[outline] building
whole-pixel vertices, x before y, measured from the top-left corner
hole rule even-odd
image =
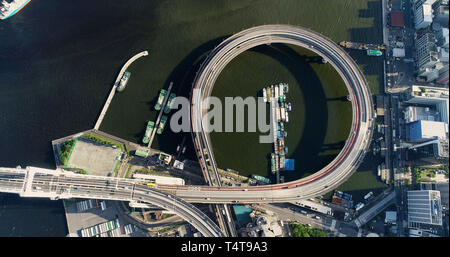
[[[384,96],[380,95],[377,95],[376,98],[376,108],[377,116],[384,116],[385,114],[384,100]]]
[[[421,5],[425,4],[434,5],[437,0],[412,0],[413,6],[413,10],[417,10]]]
[[[448,132],[448,124],[442,122],[423,120],[417,120],[419,121],[412,122],[407,124],[407,128],[406,132],[407,136],[407,141],[415,143],[420,143],[436,139],[446,139]]]
[[[442,208],[441,201],[440,192],[435,190],[417,190],[413,191],[408,191],[407,195],[408,203],[408,227],[414,229],[429,230],[433,230],[433,226],[442,226]]]
[[[410,150],[408,156],[408,160],[414,160],[417,165],[426,165],[443,164],[448,163],[449,151],[449,147],[448,140],[434,139],[436,140],[429,141],[422,143],[413,145],[408,148]]]
[[[447,28],[440,28],[435,34],[436,42],[438,46],[448,49],[449,47],[449,29]]]
[[[404,118],[406,123],[409,123],[414,122],[419,120],[434,121],[441,121],[440,118],[439,112],[429,107],[412,106],[408,106],[404,111]]]
[[[147,181],[150,183],[162,184],[171,185],[184,185],[185,183],[185,181],[181,178],[174,177],[160,176],[153,175],[139,174],[133,174],[133,178],[142,180]]]
[[[404,27],[404,17],[403,12],[397,11],[392,11],[391,14],[391,26],[396,27]]]
[[[148,151],[146,150],[137,149],[136,151],[135,149],[135,155],[140,157],[144,157],[144,158],[148,157]]]
[[[449,184],[448,182],[444,183],[439,183],[421,182],[420,185],[420,190],[436,190],[440,192],[441,198],[441,203],[444,211],[445,210],[449,208]]]
[[[385,223],[387,224],[391,224],[395,225],[397,220],[397,212],[395,211],[386,211],[385,216]]]
[[[441,121],[440,118],[439,112],[433,109],[435,108],[416,106],[409,106],[405,108],[404,113],[404,118],[406,123],[409,123],[420,120],[435,121]]]
[[[439,55],[437,51],[436,42],[436,40],[434,34],[430,33],[426,33],[416,40],[416,50],[417,66],[419,70],[423,70],[426,68],[432,68],[439,60]]]
[[[405,57],[405,49],[403,48],[393,48],[393,56],[396,57],[401,57],[399,58]]]
[[[431,5],[433,6],[433,10],[434,18],[433,22],[439,23],[441,26],[445,26],[448,27],[449,17],[449,9],[448,0],[446,4],[442,1],[438,1],[434,3],[436,4]]]
[[[419,104],[423,105],[434,106],[436,111],[440,114],[440,121],[444,122],[448,124],[449,122],[448,112],[449,90],[448,88],[443,88],[423,86],[418,86],[414,85],[406,91],[406,98],[407,98],[406,102],[412,104]]]
[[[437,79],[436,78],[436,83],[441,84],[447,84],[448,86],[449,78],[449,72],[448,65],[447,65],[445,70],[444,70],[441,72],[440,73]]]
[[[173,167],[178,169],[183,170],[184,168],[184,163],[177,160],[175,160],[173,164]]]
[[[304,208],[321,213],[332,216],[333,214],[333,212],[331,208],[327,206],[307,200],[300,200],[297,202],[292,203],[294,204]]]
[[[425,3],[418,7],[415,13],[414,21],[416,30],[422,29],[427,27],[432,23],[434,15],[433,14],[432,4],[427,4]]]
[[[436,37],[433,33],[426,33],[416,40],[416,49],[417,71],[419,76],[426,78],[426,81],[429,82],[438,79],[442,85],[448,81],[448,75],[446,76],[448,69],[449,56],[448,49],[448,29],[446,30],[441,29],[436,33]],[[447,48],[438,46],[438,45],[447,46]]]
[[[431,82],[439,78],[439,70],[438,70],[434,68],[429,68],[427,67],[419,72],[418,76],[424,78],[426,82]]]

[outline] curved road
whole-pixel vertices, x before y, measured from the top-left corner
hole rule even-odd
[[[282,184],[250,187],[244,188],[217,187],[161,186],[166,189],[175,191],[177,196],[190,201],[231,203],[236,201],[267,202],[282,202],[321,195],[335,188],[346,180],[357,168],[361,162],[370,144],[372,134],[374,113],[371,94],[364,76],[354,61],[347,53],[331,40],[313,31],[296,26],[288,25],[264,25],[245,30],[230,37],[217,46],[208,56],[202,65],[194,81],[194,92],[191,97],[191,120],[194,141],[203,173],[209,177],[208,166],[212,169],[213,174],[217,174],[217,167],[208,133],[204,131],[205,126],[202,122],[203,113],[201,101],[210,95],[217,78],[226,65],[235,57],[246,50],[263,44],[278,43],[292,44],[307,48],[321,56],[335,68],[344,81],[351,98],[353,114],[350,134],[342,150],[335,159],[324,168],[305,178]]]
[[[215,82],[220,73],[231,60],[241,53],[253,47],[264,44],[277,43],[293,44],[307,48],[323,57],[336,69],[344,81],[351,97],[353,115],[351,131],[343,149],[333,161],[321,170],[305,178],[283,184],[247,187],[182,186],[158,185],[158,189],[172,192],[178,197],[138,184],[133,180],[82,175],[71,175],[65,178],[57,173],[52,173],[47,170],[31,167],[26,168],[34,173],[40,172],[48,175],[35,176],[21,169],[0,168],[0,192],[19,193],[23,196],[60,197],[69,197],[145,201],[173,211],[188,221],[206,236],[223,236],[222,232],[205,214],[186,202],[218,203],[271,202],[284,202],[321,195],[333,189],[343,182],[356,170],[369,147],[372,135],[374,114],[371,94],[364,76],[350,56],[331,40],[311,30],[291,25],[265,25],[245,30],[230,37],[215,48],[208,56],[202,65],[194,81],[194,89],[199,89],[191,96],[191,116],[194,142],[205,177],[212,179],[217,176],[217,165],[215,161],[209,136],[204,129],[201,101],[211,94]],[[38,184],[40,188],[32,187]],[[208,167],[212,169],[210,174]]]

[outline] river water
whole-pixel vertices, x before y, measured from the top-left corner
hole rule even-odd
[[[0,167],[10,167],[31,165],[50,168],[55,168],[50,141],[93,127],[118,72],[125,61],[138,52],[148,50],[150,55],[139,59],[129,69],[132,75],[125,91],[116,95],[102,125],[101,130],[135,142],[140,141],[145,131],[146,121],[157,117],[153,107],[159,90],[173,81],[175,94],[187,96],[196,69],[203,57],[225,37],[251,26],[273,23],[295,24],[313,29],[338,42],[343,40],[381,43],[381,2],[373,0],[328,0],[325,5],[313,0],[289,0],[280,2],[268,0],[216,1],[177,0],[163,1],[129,0],[125,1],[89,0],[67,1],[50,0],[40,1],[34,0],[10,20],[0,21]],[[338,152],[348,133],[350,117],[349,103],[341,100],[346,96],[345,88],[334,70],[318,61],[311,53],[298,48],[274,45],[248,51],[232,61],[220,76],[213,94],[221,98],[228,96],[256,96],[257,91],[270,83],[289,82],[294,111],[290,117],[288,144],[291,157],[296,159],[296,171],[284,175],[289,179],[301,177],[326,165]],[[60,201],[24,199],[2,194],[1,199],[0,235],[24,236],[29,235],[65,235],[67,231]],[[230,135],[221,133],[211,135],[219,167],[235,169],[246,175],[253,174],[268,175],[268,155],[272,146],[259,144],[256,140],[259,134],[237,133]],[[378,92],[382,70],[381,59],[367,57],[363,52],[351,51],[352,55],[365,73],[373,91]],[[152,147],[174,154],[177,145],[185,134],[172,134],[167,127],[162,136],[157,136]],[[190,143],[186,157],[195,160]]]

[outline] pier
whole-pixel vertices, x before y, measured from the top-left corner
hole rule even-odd
[[[148,145],[148,149],[151,149],[151,145],[154,138],[154,136],[158,128],[160,120],[163,114],[163,112],[167,103],[169,97],[173,84],[173,82],[170,82],[167,92],[160,110],[160,112],[155,123],[155,127],[152,132]]]
[[[274,151],[275,157],[275,165],[276,179],[278,184],[279,182],[279,156],[278,149],[277,130],[277,123],[278,125],[277,118],[277,113],[278,103],[276,98],[272,97],[270,98],[271,113],[273,136]],[[272,96],[274,95],[273,89],[272,91]]]
[[[105,116],[107,111],[116,91],[117,86],[122,77],[124,73],[127,69],[129,65],[131,65],[134,61],[143,56],[148,56],[148,51],[144,51],[137,54],[128,60],[124,65],[120,71],[114,84],[111,90],[104,106],[96,123],[94,127],[95,130],[98,130]]]

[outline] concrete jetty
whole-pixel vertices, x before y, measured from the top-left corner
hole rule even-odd
[[[148,56],[148,51],[144,51],[137,54],[128,60],[124,65],[120,71],[113,86],[111,90],[104,106],[96,123],[94,127],[95,130],[98,130],[102,122],[112,100],[116,91],[117,86],[124,73],[127,69],[129,65],[139,58],[143,56]]]
[[[155,127],[152,132],[148,145],[149,150],[151,147],[152,142],[154,138],[154,136],[158,128],[160,120],[163,114],[164,109],[166,105],[173,85],[173,82],[170,82],[165,98],[161,107],[160,112],[155,123]]]

